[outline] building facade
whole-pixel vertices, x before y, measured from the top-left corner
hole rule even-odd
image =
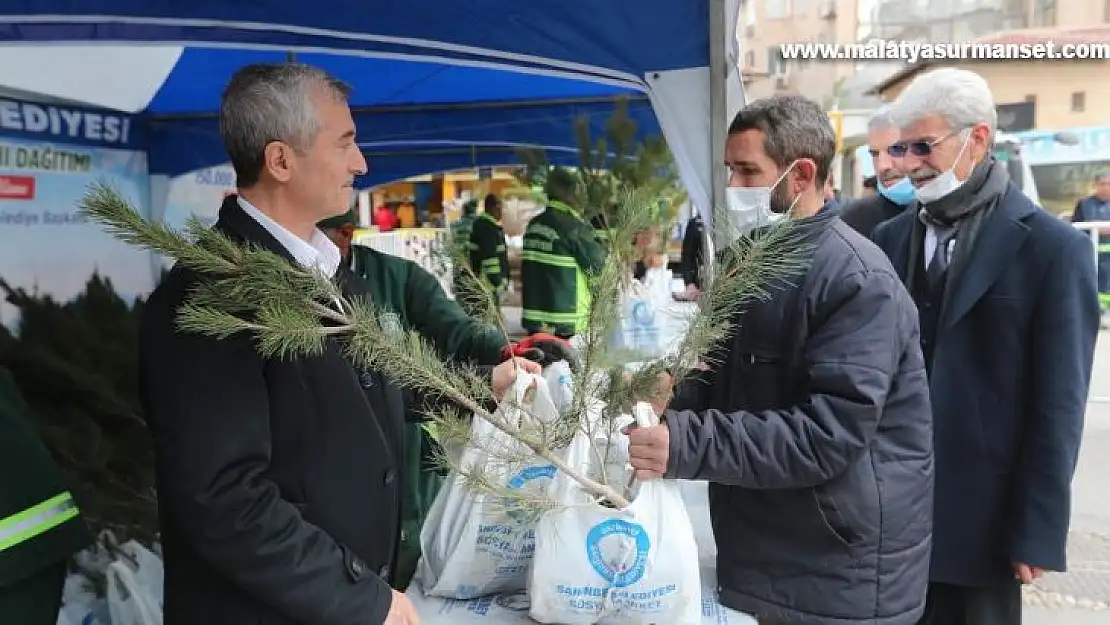
[[[786,43],[801,42],[842,43],[857,40],[859,0],[743,0],[738,31],[741,48],[741,69],[747,95],[751,100],[780,92],[799,93],[830,107],[836,90],[854,71],[853,64],[822,61],[787,61],[782,57],[779,46]]]
[[[738,34],[741,46],[741,69],[749,99],[781,92],[798,92],[828,107],[857,108],[875,104],[875,100],[864,97],[873,86],[906,69],[898,63],[812,61],[784,60],[779,51],[780,44],[806,42],[843,44],[877,39],[934,42],[960,42],[1019,29],[1066,29],[1110,24],[1110,0],[894,0],[743,0]],[[1009,75],[1005,67],[1018,68],[1010,62],[984,71],[997,75],[1007,101],[1021,101],[1029,95],[1053,122],[1086,123],[1085,110],[1070,111],[1073,90],[1062,94],[1058,87],[1070,85],[1074,77],[1088,76],[1099,68],[1074,66],[1066,70],[1060,62],[1048,65],[1061,71],[1038,69],[1046,80],[1029,93],[1016,93],[1034,82],[1024,68]],[[1101,103],[1101,93],[1107,87],[1090,86],[1079,98]]]
[[[893,101],[917,74],[931,68],[947,66],[958,66],[978,73],[989,83],[997,104],[1001,107],[999,122],[1003,130],[1018,132],[1028,130],[1062,130],[1071,128],[1110,125],[1110,60],[993,60],[952,63],[927,63],[905,68],[876,86],[875,90],[884,101]],[[1110,43],[1110,24],[1090,27],[1027,29],[983,37],[976,41],[983,43],[1041,43],[1050,41],[1057,44]],[[1006,127],[1015,120],[1006,118],[1005,111],[1026,109],[1027,121],[1019,126]]]

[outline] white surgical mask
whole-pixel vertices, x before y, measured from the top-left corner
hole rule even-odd
[[[915,188],[914,192],[917,199],[924,204],[935,202],[951,194],[963,185],[965,181],[960,180],[955,176],[954,170],[969,142],[970,138],[970,132],[964,141],[952,167],[921,187]]]
[[[777,213],[771,210],[771,198],[773,190],[786,176],[793,167],[793,162],[771,187],[727,187],[726,194],[729,221],[736,234],[747,234],[758,228],[778,222],[787,217],[787,213],[792,212],[800,197],[795,197],[790,209],[785,213]]]

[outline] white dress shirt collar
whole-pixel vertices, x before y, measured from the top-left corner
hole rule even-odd
[[[304,268],[317,271],[329,278],[333,277],[341,263],[341,251],[320,229],[314,229],[311,240],[307,242],[292,233],[256,208],[240,195],[237,202],[247,214],[271,234],[294,258]]]

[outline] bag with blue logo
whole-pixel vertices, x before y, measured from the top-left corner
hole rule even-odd
[[[464,600],[492,594],[519,591],[525,589],[535,549],[535,518],[516,510],[490,493],[477,493],[468,487],[465,476],[454,470],[448,477],[433,503],[421,533],[422,558],[416,572],[425,595]],[[555,466],[541,459],[531,465],[507,460],[534,456],[518,442],[482,419],[474,416],[471,426],[471,444],[461,451],[460,467],[482,467],[483,477],[497,480],[501,488],[526,490],[529,496],[544,498],[556,472]],[[547,384],[541,377],[521,373],[509,392],[515,401],[503,401],[497,413],[510,422],[526,427],[522,420],[533,418],[543,421],[559,417]],[[518,406],[528,406],[528,411],[521,410]]]
[[[702,594],[697,542],[677,481],[657,480],[640,483],[631,505],[621,511],[595,503],[579,489],[578,497],[566,497],[570,505],[544,514],[536,528],[536,552],[529,583],[530,617],[540,623],[571,625],[647,625],[652,624],[695,625],[702,623]],[[648,425],[659,423],[650,408],[646,410],[654,421],[643,419],[645,411],[637,410],[638,422]],[[566,482],[559,479],[557,488],[564,489]],[[575,466],[582,471],[588,468],[580,462]]]
[[[659,306],[651,291],[638,281],[633,280],[629,289],[622,295],[621,308],[621,316],[612,341],[612,349],[632,351],[641,359],[655,358],[663,356],[666,350],[663,341],[662,316],[659,312]]]

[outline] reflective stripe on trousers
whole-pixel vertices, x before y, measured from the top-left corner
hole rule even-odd
[[[75,502],[67,491],[30,508],[0,520],[0,552],[32,539],[65,522],[78,516],[79,511]]]

